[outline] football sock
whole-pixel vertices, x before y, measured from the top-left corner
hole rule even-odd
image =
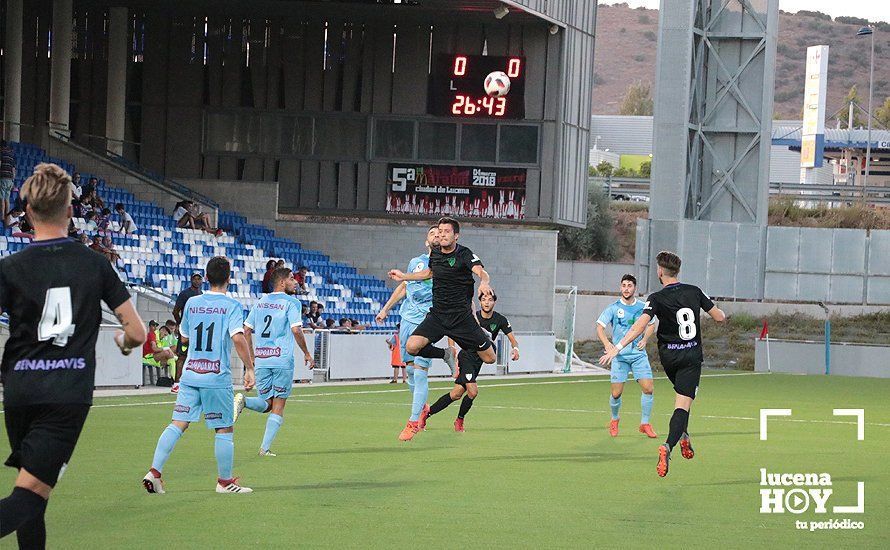
[[[428,372],[424,369],[419,367],[414,369],[414,385],[412,407],[412,411],[409,420],[414,421],[418,420],[423,408],[427,401],[429,391]]]
[[[449,393],[444,393],[430,408],[430,416],[431,416],[443,410],[447,407],[452,403],[452,399]]]
[[[31,522],[38,517],[42,517],[48,502],[36,493],[21,487],[15,487],[9,496],[0,501],[0,538],[4,537]]]
[[[267,401],[259,397],[245,397],[245,407],[249,409],[257,412],[264,413],[270,407]]]
[[[215,440],[215,455],[218,467],[218,475],[219,479],[226,480],[232,479],[233,464],[234,458],[234,446],[233,433],[216,433]]]
[[[688,420],[688,411],[680,408],[676,408],[669,423],[670,429],[668,437],[666,441],[669,450],[673,449],[681,437]]]
[[[413,366],[409,365],[406,368],[407,379],[407,383],[410,391],[413,393],[415,385],[415,370]]]
[[[641,420],[641,424],[646,424],[650,423],[650,418],[653,405],[654,398],[653,394],[647,394],[643,393],[641,396],[641,407],[642,411]]]
[[[46,547],[46,536],[45,513],[44,511],[37,516],[33,518],[19,527],[16,532],[19,549],[36,550],[44,550]]]
[[[168,459],[179,438],[183,435],[183,431],[172,423],[165,428],[158,441],[152,463],[152,468],[161,473],[164,465]]]
[[[619,410],[621,406],[621,397],[616,398],[610,395],[609,402],[610,407],[611,411],[611,416],[612,420],[617,420],[619,417]]]
[[[267,451],[271,449],[271,445],[283,423],[283,417],[277,414],[273,413],[268,416],[261,449]]]
[[[444,359],[445,355],[445,349],[436,347],[431,344],[427,344],[417,355],[421,357],[433,359]]]
[[[458,419],[463,419],[472,407],[474,399],[469,397],[469,395],[465,395],[461,403],[458,415]]]

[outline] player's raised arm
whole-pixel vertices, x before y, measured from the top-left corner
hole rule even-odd
[[[424,270],[408,274],[396,269],[390,271],[388,276],[392,279],[398,281],[419,281],[433,278],[432,270],[429,268],[424,269]]]
[[[646,330],[647,326],[652,318],[649,313],[642,313],[641,315],[628,331],[618,344],[604,354],[599,361],[599,364],[603,366],[611,362],[623,348],[631,343]]]
[[[382,307],[375,318],[378,323],[382,323],[386,318],[386,317],[393,306],[407,296],[407,282],[402,281],[393,291],[389,299]]]

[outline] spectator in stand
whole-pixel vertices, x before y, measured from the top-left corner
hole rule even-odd
[[[98,199],[98,178],[94,177],[90,177],[87,184],[82,189],[84,195],[91,195],[95,194],[96,198]],[[104,208],[104,203],[100,206]],[[99,200],[101,203],[101,198]]]
[[[348,333],[352,332],[351,327],[351,321],[347,318],[340,318],[339,321],[339,326],[336,327],[333,332]]]
[[[322,323],[323,321],[324,308],[324,304],[321,302],[319,302],[318,305],[319,322]]]
[[[189,207],[190,201],[184,200],[176,203],[172,216],[177,225],[178,228],[186,228],[195,229],[195,223],[194,219],[189,211]]]
[[[308,321],[310,328],[324,328],[323,322],[321,317],[321,313],[319,309],[320,304],[316,301],[311,301],[309,305],[307,316]]]
[[[33,227],[28,219],[27,214],[26,214],[21,217],[19,221],[19,225],[17,229],[13,231],[11,236],[29,240],[33,240],[34,237],[33,232]],[[23,211],[25,206],[22,206]]]
[[[10,228],[13,233],[19,231],[21,222],[23,221],[25,215],[23,211],[20,206],[14,206],[12,210],[8,212],[6,216],[4,221],[6,226]]]
[[[104,208],[98,216],[96,216],[96,223],[98,230],[103,231],[109,230],[111,221],[111,212],[108,208]]]
[[[305,295],[310,293],[306,282],[306,278],[308,273],[308,268],[305,266],[300,266],[299,270],[293,275],[297,283],[297,293]]]
[[[80,233],[78,240],[83,244],[88,247],[90,246],[90,240],[86,233]]]
[[[355,332],[362,331],[367,329],[367,326],[360,323],[358,320],[354,319],[350,319],[350,325],[351,329]]]
[[[83,216],[85,220],[85,226],[84,230],[88,232],[92,233],[98,230],[98,225],[96,221],[96,216],[95,212],[91,211],[87,212],[85,216]]]
[[[334,319],[328,318],[325,322],[325,328],[328,330],[333,330],[336,328]]]
[[[117,264],[120,259],[120,257],[116,250],[112,239],[110,235],[106,234],[102,240],[102,244],[105,250],[106,255],[113,264]]]
[[[385,340],[391,353],[391,365],[393,369],[393,376],[390,382],[392,384],[398,383],[399,372],[401,372],[402,383],[406,383],[406,366],[401,357],[401,349],[398,326],[395,333]]]
[[[72,192],[74,201],[80,202],[79,201],[83,194],[83,188],[80,183],[81,177],[79,172],[75,172],[72,176]]]
[[[78,229],[76,228],[73,219],[73,218],[69,220],[68,233],[68,238],[73,239],[77,239],[78,237]]]
[[[264,275],[262,283],[262,292],[267,294],[272,292],[271,283],[271,276],[276,267],[276,260],[268,260],[266,266],[266,272]]]
[[[308,316],[310,309],[306,304],[301,304],[301,319],[303,323],[304,328],[308,328],[310,329],[315,328],[312,323],[312,322]]]
[[[10,209],[10,199],[14,184],[14,180],[16,173],[16,161],[13,149],[5,140],[0,140],[0,207],[3,213],[7,213]]]
[[[123,203],[117,203],[115,206],[115,211],[121,217],[120,226],[120,232],[127,234],[135,234],[138,228],[132,217],[125,209]]]
[[[98,196],[98,192],[95,187],[83,190],[81,199],[81,203],[88,205],[92,210],[101,211],[106,206],[103,200]],[[96,179],[95,178],[91,178],[90,182]]]
[[[193,228],[200,229],[218,236],[222,235],[223,232],[217,227],[213,227],[209,214],[200,211],[200,206],[196,203],[190,200],[189,204],[188,211],[193,221]]]

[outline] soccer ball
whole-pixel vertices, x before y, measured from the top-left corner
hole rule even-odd
[[[494,97],[501,97],[506,96],[509,92],[511,84],[509,77],[503,71],[494,71],[487,76],[484,83],[484,88],[487,95]]]

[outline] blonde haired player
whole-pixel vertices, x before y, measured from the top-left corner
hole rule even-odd
[[[0,261],[0,308],[10,316],[10,334],[0,367],[4,389],[4,418],[11,451],[5,464],[18,470],[13,492],[0,501],[0,538],[15,531],[21,548],[43,548],[46,544],[45,512],[48,499],[71,457],[91,407],[96,365],[95,349],[101,320],[101,301],[114,311],[123,328],[114,339],[125,355],[146,339],[145,326],[136,311],[126,287],[105,257],[68,238],[67,231],[72,215],[72,184],[70,176],[56,164],[40,163],[24,184],[21,193],[27,216],[34,228],[35,238],[27,248]]]

